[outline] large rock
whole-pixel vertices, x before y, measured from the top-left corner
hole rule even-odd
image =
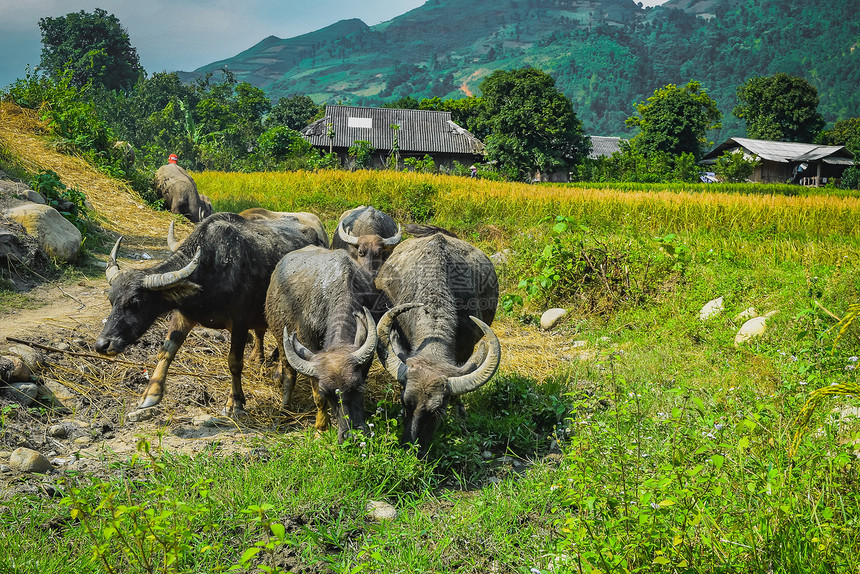
[[[25,447],[21,447],[13,451],[9,460],[9,467],[20,472],[46,473],[53,468],[49,460],[37,451]]]
[[[764,315],[750,319],[743,324],[736,335],[734,342],[735,346],[738,346],[762,334],[766,331],[766,325],[769,318],[777,313],[777,311],[772,311]]]
[[[548,310],[542,314],[540,321],[541,328],[544,330],[549,330],[555,327],[559,322],[568,312],[562,308],[554,308]]]
[[[19,268],[25,267],[30,268],[35,267],[38,259],[44,257],[36,240],[28,234],[21,224],[0,215],[0,262],[4,267]]]
[[[32,203],[28,203],[7,209],[5,216],[21,224],[29,235],[33,236],[49,257],[65,262],[71,262],[75,260],[80,250],[83,237],[78,229],[68,221],[53,207]]]
[[[720,314],[724,311],[724,304],[723,297],[719,297],[708,302],[700,309],[699,316],[700,320],[705,321]]]

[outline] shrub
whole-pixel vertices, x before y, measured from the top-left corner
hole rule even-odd
[[[733,183],[741,183],[747,181],[754,172],[756,167],[760,164],[758,157],[754,157],[751,161],[745,158],[743,153],[727,151],[720,155],[717,159],[714,168],[716,175],[726,182]]]

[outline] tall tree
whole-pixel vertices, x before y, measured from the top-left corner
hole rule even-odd
[[[93,13],[82,11],[55,18],[46,17],[39,20],[43,45],[40,66],[56,79],[67,69],[71,71],[73,84],[80,87],[92,80],[93,84],[110,90],[130,89],[144,72],[135,48],[131,46],[128,33],[115,16],[97,7]]]
[[[313,121],[320,111],[320,106],[314,103],[310,97],[305,95],[296,95],[289,97],[281,97],[273,107],[265,119],[265,126],[268,128],[279,126],[284,126],[292,130],[301,130]]]
[[[569,168],[583,159],[590,149],[590,140],[583,134],[582,125],[574,111],[571,101],[556,88],[554,79],[543,71],[531,68],[525,68],[507,71],[497,69],[479,85],[483,95],[481,99],[482,106],[480,123],[488,135],[484,139],[489,159],[498,161],[502,166],[516,173],[523,179],[530,179],[537,170],[546,173]]]
[[[781,73],[768,77],[753,77],[737,88],[737,97],[740,103],[733,109],[733,116],[746,121],[747,134],[749,138],[799,142],[812,142],[821,131],[825,124],[824,118],[818,111],[819,98],[816,88],[802,78]]]
[[[678,156],[684,153],[692,153],[697,160],[701,157],[705,148],[709,143],[706,136],[708,130],[720,128],[721,114],[716,103],[701,87],[699,82],[691,81],[680,88],[673,84],[655,90],[654,95],[636,105],[638,115],[630,117],[625,122],[627,126],[640,128],[640,132],[633,139],[633,144],[641,153],[663,152]]]
[[[854,154],[856,158],[860,159],[860,117],[854,117],[836,122],[832,129],[822,132],[821,137],[822,143],[829,145],[844,145]]]

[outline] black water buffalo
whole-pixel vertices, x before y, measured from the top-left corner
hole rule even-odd
[[[120,270],[116,260],[121,238],[117,242],[110,256],[106,270],[112,309],[94,346],[100,354],[115,355],[140,338],[160,315],[172,311],[167,337],[158,354],[158,363],[138,406],[142,409],[159,403],[163,397],[168,367],[193,326],[197,324],[213,328],[226,328],[232,332],[228,362],[232,377],[232,388],[225,409],[228,414],[243,414],[245,399],[241,384],[243,353],[249,330],[254,330],[261,342],[267,326],[264,311],[265,297],[272,271],[285,253],[308,245],[308,240],[300,232],[274,228],[261,222],[253,222],[233,213],[218,213],[198,224],[176,252],[166,260],[146,270]]]
[[[329,426],[329,406],[337,419],[338,439],[341,443],[351,428],[364,428],[364,401],[365,383],[377,343],[375,316],[379,317],[385,311],[384,296],[375,289],[372,276],[342,250],[328,250],[317,247],[307,247],[288,254],[279,262],[272,275],[266,299],[266,320],[279,345],[281,364],[280,376],[283,387],[283,407],[288,406],[298,371],[310,378],[315,403],[317,407],[316,428],[321,431]]]
[[[213,213],[213,209],[209,198],[204,195],[199,194],[196,185],[193,180],[183,168],[177,164],[170,163],[159,167],[154,178],[154,189],[158,196],[164,200],[164,208],[170,212],[183,215],[192,222],[196,223],[201,221]]]
[[[487,382],[497,370],[501,355],[499,340],[488,325],[493,322],[498,300],[498,281],[493,265],[485,254],[467,242],[439,233],[426,237],[409,239],[398,245],[379,271],[375,282],[395,306],[380,319],[377,325],[379,358],[386,370],[402,384],[401,399],[404,411],[404,442],[417,443],[420,457],[424,455],[451,399],[476,389]]]
[[[337,229],[332,241],[332,249],[344,249],[366,269],[371,273],[375,275],[381,265],[390,254],[393,248],[400,242],[402,237],[400,226],[388,215],[370,206],[361,206],[343,213],[340,218]]]

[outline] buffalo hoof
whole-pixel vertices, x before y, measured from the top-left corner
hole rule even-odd
[[[142,397],[137,406],[138,409],[144,409],[152,407],[160,403],[162,398],[160,395],[150,395],[148,396]]]
[[[232,407],[225,407],[222,411],[222,415],[226,416],[234,420],[245,420],[249,419],[249,413],[243,408],[234,406]]]

